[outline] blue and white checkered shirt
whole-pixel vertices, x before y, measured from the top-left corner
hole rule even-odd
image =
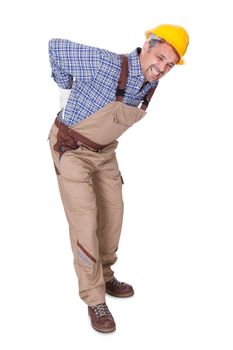
[[[86,118],[100,109],[110,102],[115,100],[117,87],[121,69],[119,55],[106,50],[88,46],[62,39],[53,39],[49,41],[49,53],[52,72],[52,77],[60,88],[65,89],[72,89],[63,114],[63,121],[66,125],[70,126]],[[140,50],[139,48],[127,55],[129,64],[129,73],[123,102],[129,105],[137,107],[140,104],[150,88],[156,86],[158,82],[144,84],[144,78],[140,64],[139,57]]]

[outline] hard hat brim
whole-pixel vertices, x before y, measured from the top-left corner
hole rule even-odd
[[[180,65],[184,65],[185,63],[183,59],[181,58],[176,64]]]

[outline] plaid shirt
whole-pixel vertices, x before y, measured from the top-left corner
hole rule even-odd
[[[117,87],[121,69],[119,55],[103,49],[87,46],[66,40],[60,39],[53,39],[49,41],[49,53],[52,72],[52,77],[60,88],[65,89],[72,89],[63,114],[63,122],[69,126],[79,122],[94,113],[107,104],[115,100]],[[139,59],[140,47],[127,55],[129,64],[129,71],[124,100],[126,104],[137,107],[142,101],[144,97],[151,87],[157,86],[158,82],[144,84],[144,78]]]

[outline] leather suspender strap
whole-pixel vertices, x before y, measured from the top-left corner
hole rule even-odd
[[[126,55],[120,55],[121,65],[121,70],[120,77],[118,81],[118,85],[116,93],[116,101],[121,101],[122,103],[125,92],[125,88],[128,76],[128,59]]]
[[[123,98],[124,98],[126,84],[128,76],[128,59],[126,55],[118,55],[120,56],[121,64],[121,71],[120,76],[118,82],[118,86],[116,92],[116,101],[118,101],[123,102]],[[140,108],[145,111],[146,110],[153,95],[157,86],[156,87],[152,87],[145,96]]]
[[[156,87],[152,87],[148,92],[146,96],[145,96],[140,108],[145,111],[147,108],[154,93],[157,87],[156,85]]]

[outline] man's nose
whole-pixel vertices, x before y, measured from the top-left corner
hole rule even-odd
[[[166,68],[166,62],[159,62],[159,67],[160,73],[164,73],[164,72]]]

